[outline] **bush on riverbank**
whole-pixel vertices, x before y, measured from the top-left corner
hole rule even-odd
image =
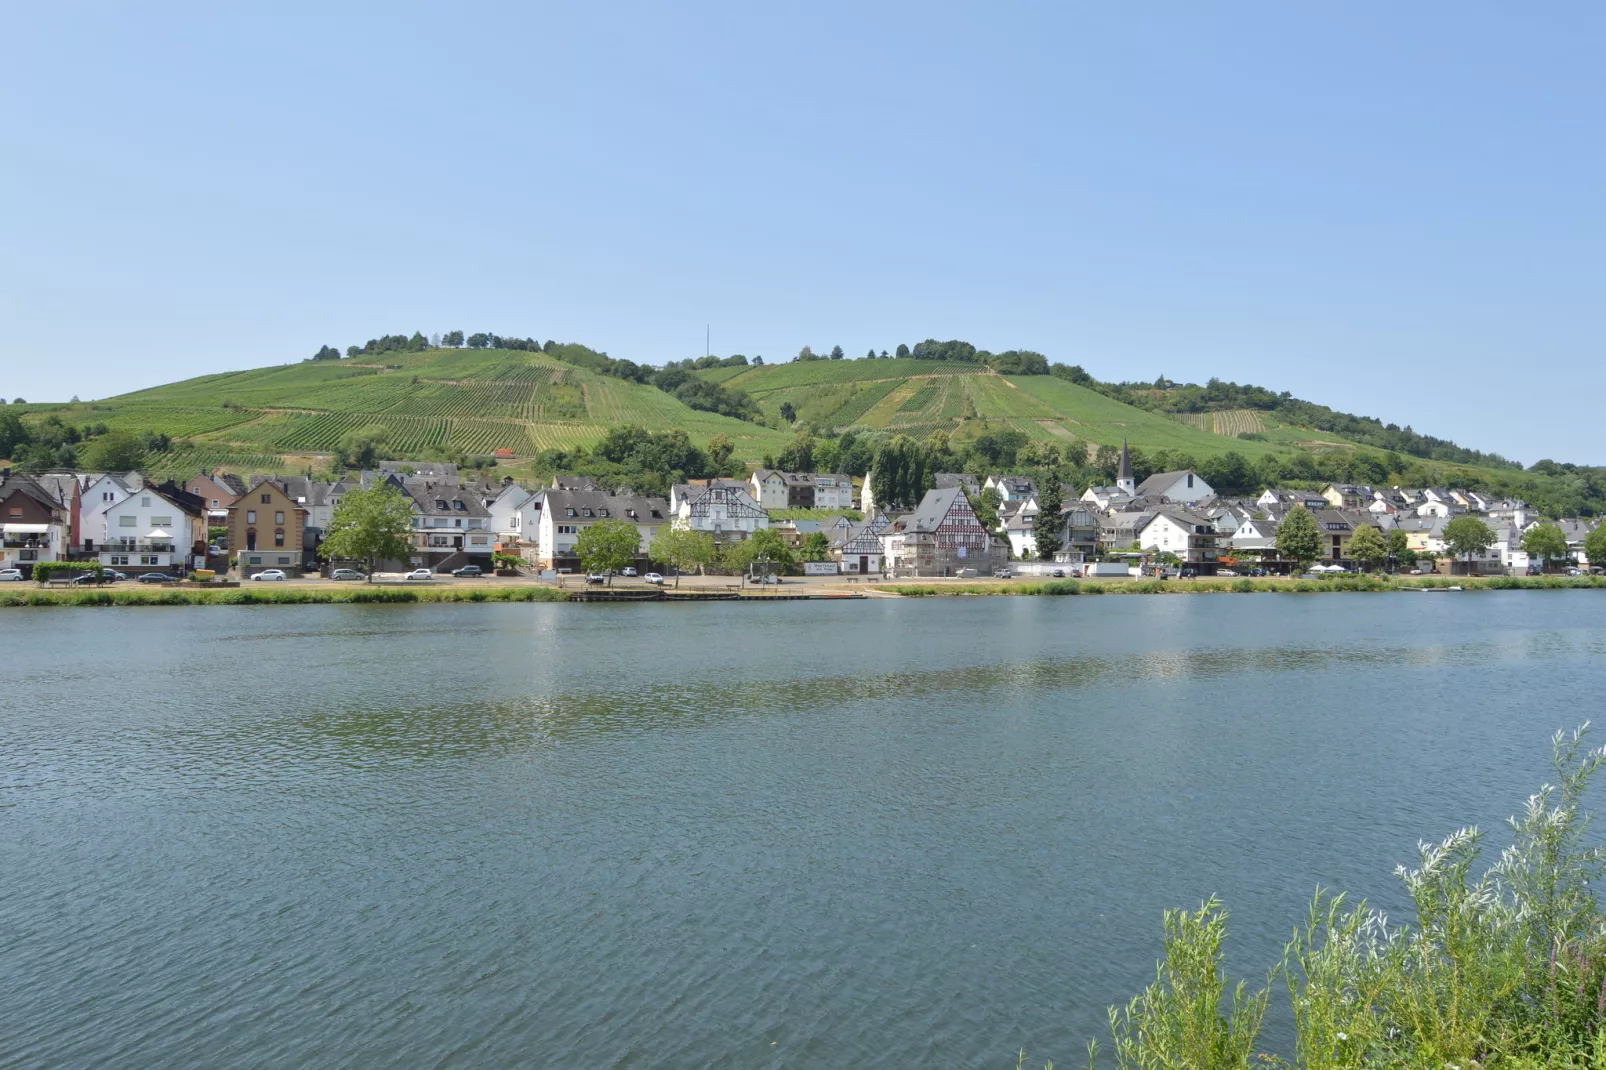
[[[1592,815],[1583,806],[1584,791],[1606,760],[1606,748],[1585,748],[1586,726],[1553,739],[1556,784],[1542,787],[1511,822],[1514,842],[1481,874],[1474,873],[1483,839],[1478,829],[1460,829],[1440,842],[1421,844],[1417,866],[1397,869],[1413,901],[1416,920],[1396,927],[1365,903],[1320,891],[1264,987],[1253,991],[1241,982],[1229,993],[1221,962],[1228,912],[1213,898],[1195,912],[1167,911],[1164,952],[1155,981],[1127,1005],[1109,1011],[1116,1067],[1230,1070],[1267,1065],[1309,1069],[1491,1070],[1606,1067],[1606,920],[1591,884],[1606,872],[1606,854],[1585,841]],[[1255,1050],[1274,987],[1287,991],[1297,1032],[1292,1062]]]
[[[467,602],[567,602],[568,592],[545,587],[433,588],[351,587],[330,589],[295,587],[245,587],[225,589],[192,588],[63,590],[21,590],[0,592],[0,607],[45,606],[135,606],[424,603]]]
[[[1388,577],[1377,575],[1344,575],[1320,579],[1252,578],[1163,581],[1158,579],[1136,580],[1062,580],[1039,583],[1030,582],[911,584],[880,585],[875,589],[908,597],[1001,595],[1005,596],[1093,594],[1307,593],[1344,592],[1384,592],[1456,587],[1470,591],[1490,589],[1555,590],[1606,588],[1606,577],[1533,577],[1447,578]]]

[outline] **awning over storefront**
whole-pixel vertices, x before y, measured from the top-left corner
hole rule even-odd
[[[0,530],[5,534],[43,534],[49,532],[51,526],[46,524],[10,523],[0,524]]]

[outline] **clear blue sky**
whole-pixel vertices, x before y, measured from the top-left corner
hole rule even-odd
[[[643,363],[701,354],[708,322],[715,351],[786,359],[805,344],[860,354],[931,336],[1038,350],[1107,378],[1250,381],[1515,457],[1604,463],[1602,338],[1606,338],[1605,8],[1592,3],[1161,4],[1131,5],[583,4],[533,11],[534,5],[225,6],[27,4],[8,10],[0,100],[0,397],[103,396],[206,372],[281,363],[387,332],[478,330],[582,342]]]

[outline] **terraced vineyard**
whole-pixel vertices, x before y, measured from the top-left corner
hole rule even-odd
[[[303,363],[246,371],[219,373],[92,403],[27,406],[29,420],[51,411],[73,425],[104,423],[110,428],[135,432],[160,431],[182,441],[175,450],[152,459],[161,471],[187,472],[207,465],[267,471],[303,468],[328,456],[354,431],[382,427],[393,452],[416,458],[440,447],[483,456],[504,448],[525,459],[544,449],[568,449],[597,442],[611,426],[633,422],[655,430],[681,428],[700,444],[722,432],[734,442],[736,457],[753,462],[784,447],[790,433],[692,409],[656,388],[604,376],[533,353],[487,350],[431,350],[364,359]]]
[[[1236,440],[1206,419],[1186,422],[1130,406],[1070,382],[1049,376],[1001,376],[977,364],[947,364],[910,360],[846,360],[707,370],[698,374],[750,394],[767,414],[778,414],[783,403],[790,404],[801,422],[899,432],[922,438],[937,430],[962,435],[1015,428],[1032,439],[1097,446],[1119,445],[1123,438],[1145,448],[1171,448],[1205,456],[1236,449],[1252,458],[1277,448],[1278,444]],[[1253,426],[1253,413],[1214,414],[1228,427]]]

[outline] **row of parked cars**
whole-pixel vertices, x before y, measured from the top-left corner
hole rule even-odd
[[[123,582],[131,580],[144,583],[165,583],[178,582],[182,577],[164,572],[148,572],[132,577],[115,569],[106,568],[99,574],[92,572],[85,572],[66,578],[65,582],[77,585],[101,584]],[[27,578],[21,568],[5,568],[0,570],[0,582],[21,582]]]

